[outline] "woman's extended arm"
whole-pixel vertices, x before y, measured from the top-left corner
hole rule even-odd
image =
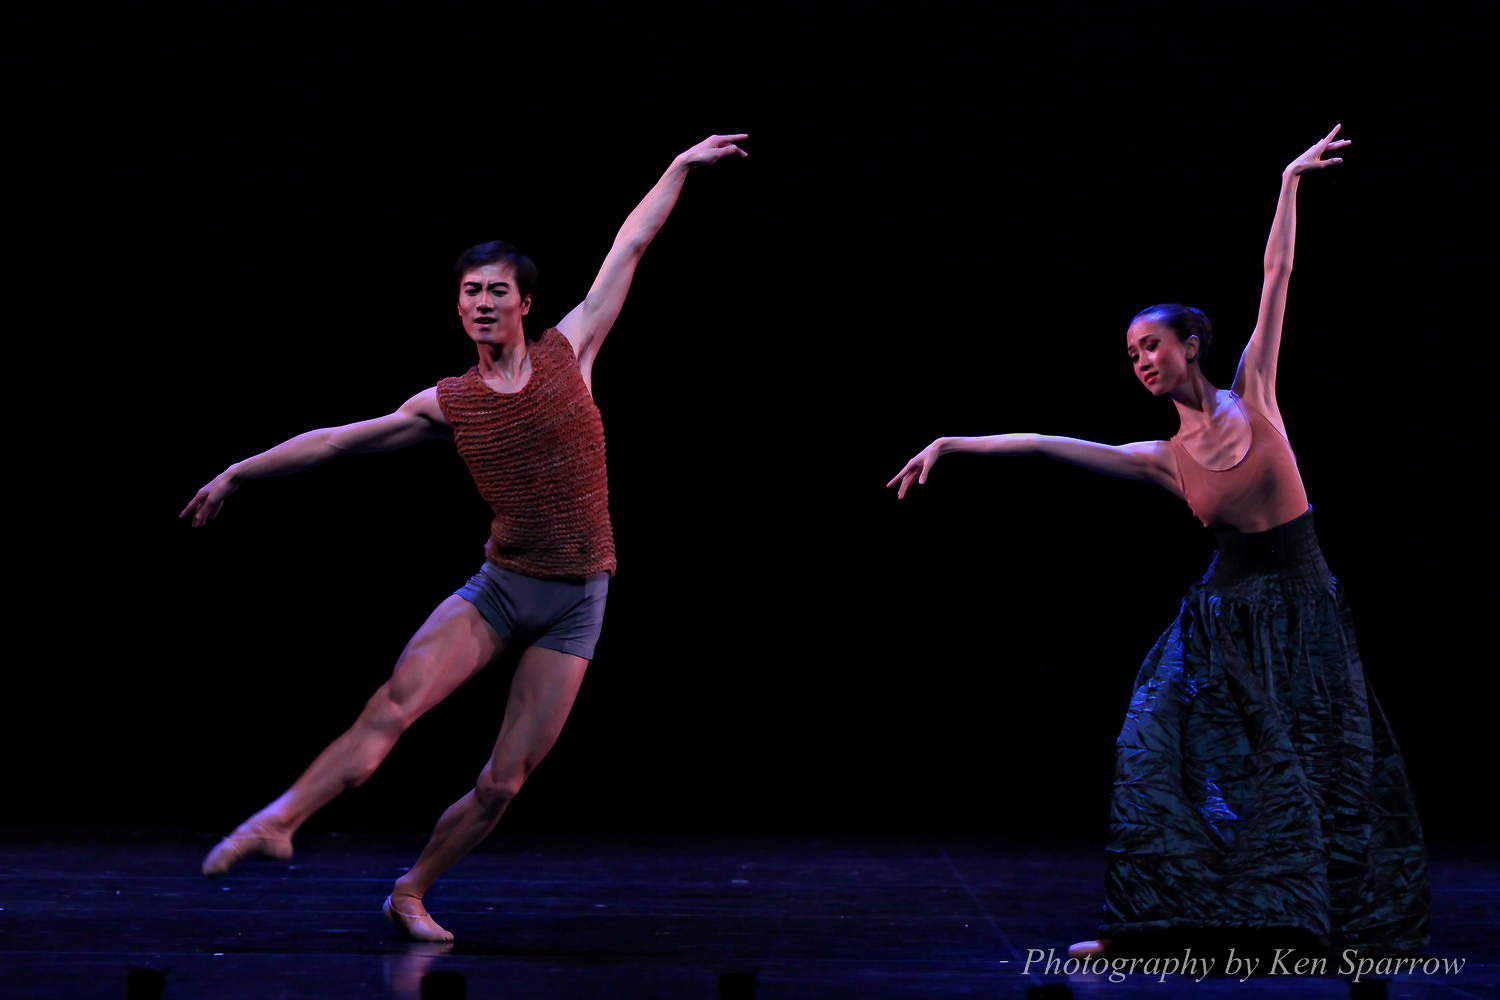
[[[1234,391],[1249,401],[1283,430],[1275,393],[1275,379],[1287,290],[1293,262],[1296,225],[1296,195],[1301,174],[1343,162],[1340,157],[1322,159],[1326,151],[1348,145],[1350,140],[1334,140],[1341,126],[1336,126],[1329,134],[1298,157],[1283,170],[1279,199],[1264,257],[1264,279],[1256,327],[1244,351],[1233,384]]]
[[[898,499],[903,498],[913,482],[925,484],[932,468],[941,455],[958,452],[997,455],[1041,455],[1108,475],[1155,483],[1181,497],[1175,459],[1166,441],[1144,441],[1115,446],[1074,438],[1026,433],[1012,433],[981,437],[939,437],[917,455],[887,484],[889,488],[899,484]]]
[[[342,426],[316,429],[293,437],[264,452],[231,466],[198,491],[178,517],[191,519],[192,527],[201,527],[218,514],[225,500],[246,481],[295,473],[314,468],[346,453],[363,453],[395,450],[446,435],[448,425],[438,405],[436,386],[414,396],[391,414]]]

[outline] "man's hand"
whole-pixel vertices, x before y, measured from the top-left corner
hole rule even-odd
[[[734,135],[717,135],[711,136],[680,154],[677,158],[679,162],[688,167],[694,167],[710,165],[729,155],[736,155],[744,159],[748,154],[735,143],[748,139],[748,133]]]
[[[238,489],[239,484],[232,466],[199,490],[180,514],[179,519],[190,518],[192,527],[200,527],[217,516],[227,498]]]

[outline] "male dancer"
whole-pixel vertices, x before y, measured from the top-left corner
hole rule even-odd
[[[286,792],[237,827],[210,851],[202,864],[205,876],[223,875],[247,855],[291,858],[291,836],[311,815],[345,789],[366,782],[408,726],[512,645],[523,645],[494,751],[470,792],[446,809],[416,863],[396,881],[383,912],[418,941],[451,941],[453,936],[434,921],[421,902],[428,887],[490,833],[532,769],[549,751],[570,711],[599,634],[609,576],[615,568],[600,417],[591,395],[593,360],[621,309],[640,257],[672,210],[690,169],[733,155],[744,157],[743,134],[710,137],[679,155],[622,226],[585,300],[534,342],[526,339],[521,321],[531,308],[536,266],[505,243],[480,244],[459,257],[458,314],[479,355],[476,368],[413,396],[389,416],[306,432],[227,469],[197,493],[181,514],[199,528],[217,515],[227,498],[245,481],[303,471],[347,453],[389,451],[436,438],[451,438],[495,513],[485,566],[466,586],[440,604],[405,647],[390,679],[376,691],[352,726],[327,747]]]

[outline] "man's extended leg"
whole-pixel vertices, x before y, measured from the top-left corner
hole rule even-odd
[[[205,876],[223,875],[245,856],[255,854],[284,859],[291,857],[290,837],[311,815],[347,788],[360,785],[372,775],[400,736],[415,720],[490,663],[503,648],[503,640],[468,601],[451,595],[433,612],[405,647],[390,678],[369,700],[353,725],[330,744],[285,793],[240,825],[208,854],[202,866]]]
[[[572,707],[589,661],[581,657],[533,646],[522,654],[511,686],[502,727],[492,755],[479,776],[475,788],[446,810],[417,861],[406,874],[397,879],[386,905],[386,915],[418,940],[451,941],[453,936],[434,922],[421,903],[424,893],[443,872],[465,856],[492,831],[528,775],[551,749]]]

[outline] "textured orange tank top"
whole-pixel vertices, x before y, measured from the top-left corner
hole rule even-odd
[[[609,514],[605,446],[601,416],[582,378],[572,347],[558,329],[550,328],[528,348],[532,371],[527,383],[516,393],[498,393],[485,384],[477,369],[438,382],[438,403],[451,428],[457,449],[494,516],[486,550],[489,560],[509,570],[544,579],[574,579],[617,568]]]
[[[1289,441],[1266,418],[1238,396],[1232,396],[1246,415],[1251,428],[1251,441],[1248,451],[1236,465],[1223,470],[1209,470],[1200,465],[1173,436],[1171,440],[1177,456],[1179,479],[1184,495],[1193,512],[1204,524],[1214,528],[1230,528],[1244,532],[1258,532],[1283,524],[1300,516],[1308,510],[1308,500]]]

